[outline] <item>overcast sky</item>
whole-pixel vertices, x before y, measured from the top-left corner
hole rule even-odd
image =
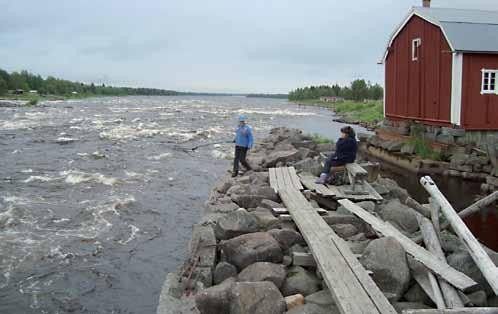
[[[422,0],[361,0],[355,1],[333,0],[104,0],[48,0],[44,1],[0,0],[0,67],[10,71],[26,69],[44,76],[51,75],[72,80],[120,85],[152,87],[185,91],[231,92],[286,92],[302,85],[317,84],[347,83],[356,78],[365,78],[373,82],[383,83],[383,67],[376,64],[380,59],[389,36],[411,7],[421,5]],[[433,0],[433,6],[498,10],[498,0]]]

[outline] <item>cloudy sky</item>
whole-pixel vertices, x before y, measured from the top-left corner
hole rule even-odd
[[[10,71],[26,69],[44,76],[51,75],[72,80],[120,85],[153,87],[186,91],[231,92],[286,92],[298,86],[317,84],[347,83],[356,78],[363,78],[383,84],[383,67],[376,64],[381,57],[387,40],[394,27],[399,24],[411,6],[420,5],[422,0],[360,0],[354,1],[332,0],[128,0],[0,0],[0,67]],[[433,6],[498,10],[497,0],[433,0]]]

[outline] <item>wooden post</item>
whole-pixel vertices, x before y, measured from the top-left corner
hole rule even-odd
[[[488,282],[496,295],[498,295],[498,269],[477,240],[451,205],[438,188],[432,179],[428,176],[419,179],[423,186],[439,204],[443,213],[446,217],[451,226],[460,239],[466,246],[475,263],[481,271],[481,272]]]
[[[438,258],[445,262],[446,260],[444,253],[441,247],[440,242],[432,223],[426,218],[421,215],[417,215],[417,218],[421,232],[423,236],[424,241],[426,248]],[[447,307],[450,308],[461,308],[465,306],[459,296],[458,291],[445,280],[440,278],[439,281],[439,285]]]

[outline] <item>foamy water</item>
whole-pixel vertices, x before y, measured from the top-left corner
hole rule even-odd
[[[273,126],[291,126],[334,136],[340,126],[334,123],[330,112],[315,108],[300,108],[280,100],[254,99],[239,97],[128,97],[124,98],[104,98],[42,103],[42,107],[16,108],[0,108],[0,181],[0,313],[18,314],[33,313],[134,313],[147,314],[154,313],[165,274],[181,264],[193,223],[197,222],[204,202],[214,181],[230,167],[230,160],[233,156],[233,144],[208,145],[193,151],[189,149],[202,144],[233,140],[237,117],[241,113],[248,114],[256,139],[264,137]]]

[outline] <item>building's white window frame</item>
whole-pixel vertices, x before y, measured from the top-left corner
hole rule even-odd
[[[416,38],[412,40],[412,61],[418,61],[420,56],[420,49],[422,42],[421,38]]]
[[[498,69],[482,69],[481,72],[482,72],[481,93],[482,94],[493,94],[498,95]]]

